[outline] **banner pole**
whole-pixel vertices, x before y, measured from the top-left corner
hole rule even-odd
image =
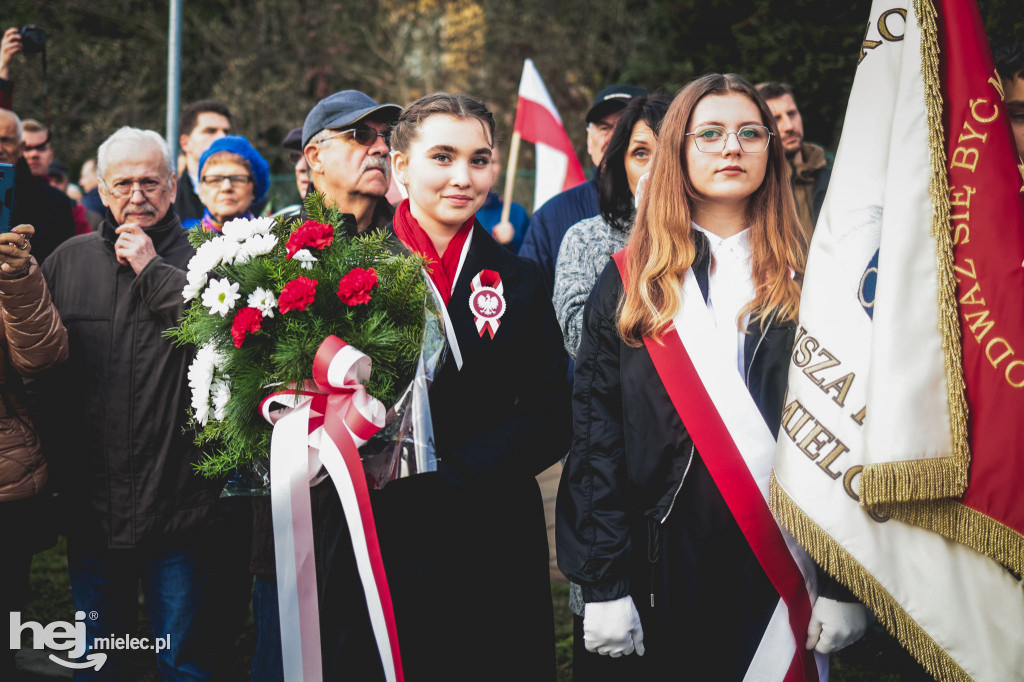
[[[501,217],[501,222],[505,223],[509,221],[511,202],[512,204],[512,195],[516,172],[521,135],[518,131],[514,131],[513,133],[506,171],[506,176]]]

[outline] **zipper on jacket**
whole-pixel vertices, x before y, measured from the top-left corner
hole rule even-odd
[[[768,332],[768,331],[777,315],[777,311],[772,313],[772,317],[764,327],[762,330],[761,335],[751,355],[745,378],[745,383],[748,389],[750,376],[757,353]]]
[[[673,509],[678,495],[684,483],[691,466],[695,452],[695,445],[691,444],[691,451],[688,462],[677,488],[674,494],[668,510],[660,522],[662,524],[666,523],[667,520]]]
[[[655,590],[656,568],[660,560],[660,524],[653,519],[648,519],[648,561],[650,565],[650,605],[653,609],[655,605]]]

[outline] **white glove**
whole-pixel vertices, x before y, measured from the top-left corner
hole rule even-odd
[[[862,604],[853,602],[842,602],[819,596],[814,603],[808,628],[807,649],[813,649],[819,653],[826,654],[843,649],[857,640],[864,634],[868,623],[867,611]]]
[[[583,629],[585,646],[588,651],[613,657],[618,657],[636,652],[640,656],[644,655],[643,633],[638,612],[631,597],[627,596],[616,600],[601,602],[589,602],[585,604]]]

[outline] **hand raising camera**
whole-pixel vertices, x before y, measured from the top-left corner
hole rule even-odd
[[[30,240],[35,231],[33,225],[23,224],[13,228],[11,232],[0,234],[0,279],[14,279],[25,274],[29,270],[31,251],[31,244]]]
[[[22,51],[22,38],[19,29],[13,27],[6,30],[0,43],[0,79],[9,79],[9,71],[10,63],[16,53]]]

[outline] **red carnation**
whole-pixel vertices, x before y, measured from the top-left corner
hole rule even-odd
[[[305,310],[314,300],[317,281],[306,277],[300,276],[285,285],[278,298],[279,311],[283,314],[293,310]]]
[[[290,235],[286,244],[287,248],[287,257],[292,258],[297,251],[306,248],[324,249],[332,244],[334,233],[333,228],[329,225],[307,220]]]
[[[260,330],[263,316],[259,309],[252,307],[245,307],[238,311],[233,319],[231,330],[231,335],[237,348],[241,347],[248,334],[256,332]]]
[[[368,303],[371,299],[370,291],[377,285],[378,279],[374,269],[354,268],[340,280],[337,294],[340,300],[350,306]]]

